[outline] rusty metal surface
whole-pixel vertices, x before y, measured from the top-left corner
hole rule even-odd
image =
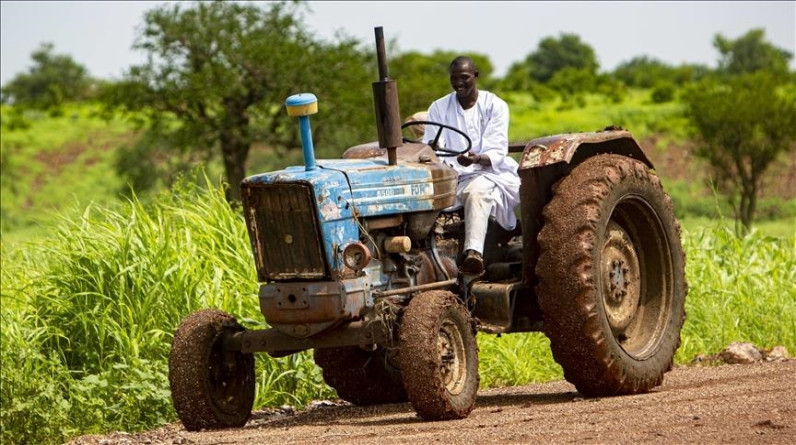
[[[436,210],[442,210],[455,204],[456,200],[456,189],[458,181],[458,176],[455,170],[440,162],[427,165],[432,173],[434,192],[434,201],[433,208]]]
[[[225,339],[225,350],[239,350],[244,353],[265,352],[275,356],[282,356],[286,353],[290,353],[308,349],[359,345],[388,344],[391,339],[391,333],[387,325],[383,323],[368,323],[360,321],[356,321],[329,331],[319,336],[308,338],[297,338],[286,334],[274,328],[262,330],[248,330],[236,333]]]
[[[606,131],[555,135],[537,138],[525,143],[519,169],[522,170],[544,166],[562,162],[569,163],[573,162],[578,163],[580,159],[603,153],[610,153],[619,154],[638,159],[652,168],[652,165],[637,142],[629,132],[622,130],[610,130]],[[518,147],[522,143],[512,143],[512,147]]]
[[[243,187],[244,206],[246,210],[245,217],[254,254],[259,281],[286,279],[318,279],[325,276],[326,271],[317,215],[311,189],[302,184],[273,184],[256,187]]]
[[[341,156],[344,159],[364,159],[384,157],[386,160],[387,153],[386,149],[380,147],[378,141],[377,141],[349,147]]]
[[[403,215],[398,214],[385,217],[367,218],[363,218],[362,222],[367,230],[374,230],[392,227],[396,227],[402,224],[404,220]]]
[[[479,330],[483,332],[492,333],[501,333],[509,331],[512,322],[512,318],[514,303],[516,296],[516,290],[521,286],[521,282],[518,281],[509,283],[500,283],[478,282],[473,284],[471,288],[471,293],[475,298],[476,304],[472,314],[480,321]]]
[[[430,146],[420,143],[405,143],[397,148],[396,154],[399,161],[418,163],[438,163],[439,159]],[[375,158],[387,160],[387,151],[379,146],[379,142],[375,141],[350,147],[341,155],[342,159],[368,159]]]
[[[452,277],[458,277],[458,272],[457,265],[455,261],[455,257],[449,256],[439,253],[439,265],[435,265],[434,260],[429,252],[423,251],[418,254],[420,264],[418,265],[419,269],[416,276],[416,284],[421,285],[446,280]]]
[[[370,280],[364,277],[337,281],[284,283],[273,283],[265,284],[260,287],[260,308],[267,322],[277,330],[293,337],[308,337],[339,323],[357,317],[362,309],[373,305]]]
[[[373,293],[380,297],[386,297],[398,295],[407,295],[412,293],[444,288],[448,288],[456,284],[457,280],[458,279],[454,278],[448,280],[420,285],[398,288]]]

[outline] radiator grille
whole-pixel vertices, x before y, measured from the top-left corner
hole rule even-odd
[[[326,276],[324,256],[313,196],[309,187],[301,184],[270,184],[268,185],[244,185],[242,190],[246,215],[246,221],[255,259],[259,281],[302,279],[319,279]]]

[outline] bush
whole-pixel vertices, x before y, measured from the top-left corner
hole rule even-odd
[[[670,102],[674,100],[676,91],[675,87],[672,83],[667,82],[663,83],[660,83],[654,87],[651,93],[651,98],[653,103],[658,104]]]

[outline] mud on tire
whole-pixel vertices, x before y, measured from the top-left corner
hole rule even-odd
[[[432,291],[419,294],[412,299],[404,314],[399,330],[400,352],[400,362],[404,385],[413,408],[425,420],[457,419],[467,417],[474,407],[480,377],[478,371],[478,349],[476,344],[474,323],[465,308],[452,293],[444,291]]]
[[[356,346],[318,349],[314,350],[314,358],[317,365],[322,368],[324,381],[330,386],[336,390],[340,398],[356,405],[369,405],[407,402],[407,396],[402,383],[400,370],[387,360],[386,351],[380,348],[371,352],[365,351]]]
[[[244,330],[233,317],[219,310],[209,309],[192,313],[183,320],[175,334],[169,359],[169,378],[175,410],[186,429],[192,431],[244,426],[251,413],[255,394],[254,361],[253,355],[223,349],[223,336]]]
[[[552,199],[543,211],[544,225],[539,235],[540,255],[535,271],[539,280],[536,291],[543,314],[545,333],[549,337],[554,358],[563,368],[566,379],[587,397],[645,392],[662,383],[664,373],[670,369],[675,352],[680,343],[680,333],[685,317],[684,304],[687,287],[684,274],[685,259],[680,242],[680,227],[673,215],[671,199],[663,192],[659,179],[641,162],[619,155],[601,155],[586,160],[554,186]]]

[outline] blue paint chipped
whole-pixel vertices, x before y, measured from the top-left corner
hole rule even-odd
[[[341,259],[341,246],[360,238],[359,227],[355,217],[374,217],[434,210],[434,188],[431,173],[425,166],[414,164],[387,165],[386,160],[316,160],[317,169],[309,171],[300,166],[289,167],[283,170],[255,175],[244,179],[243,184],[262,185],[284,183],[302,183],[311,187],[315,202],[327,264],[334,270],[341,271],[343,267]]]

